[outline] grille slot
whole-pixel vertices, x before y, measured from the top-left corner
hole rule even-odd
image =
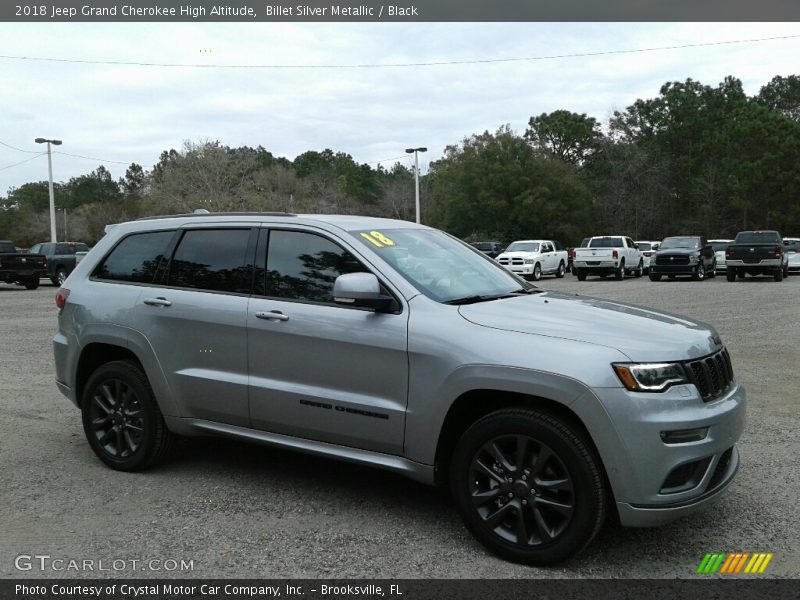
[[[689,368],[691,382],[695,384],[699,391],[704,402],[712,400],[727,391],[733,383],[733,371],[731,361],[727,350],[723,348],[722,350],[709,356],[686,363]]]
[[[656,265],[689,265],[689,259],[688,255],[670,255],[656,254]]]

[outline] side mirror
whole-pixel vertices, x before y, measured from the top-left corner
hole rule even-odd
[[[386,296],[381,293],[380,284],[376,276],[371,273],[347,273],[336,278],[333,291],[334,302],[338,305],[372,309],[380,312],[390,310],[395,300],[390,296]]]

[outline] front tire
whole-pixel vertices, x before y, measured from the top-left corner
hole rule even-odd
[[[541,267],[539,263],[536,263],[534,267],[533,274],[533,279],[534,281],[538,281],[540,280],[542,275],[541,271]]]
[[[692,275],[692,279],[697,281],[701,281],[706,278],[705,277],[705,270],[703,265],[699,263],[696,273]]]
[[[558,269],[556,273],[556,278],[563,278],[566,272],[566,269],[563,261],[561,261],[559,265]]]
[[[145,469],[162,459],[168,451],[173,437],[167,428],[146,376],[139,366],[130,361],[114,361],[101,366],[92,373],[84,389],[81,403],[84,432],[93,451],[105,464],[114,469],[124,471],[137,471]]]
[[[478,541],[503,559],[530,565],[548,565],[567,559],[584,549],[593,539],[601,527],[608,509],[608,494],[600,463],[589,444],[578,430],[546,413],[524,408],[499,410],[480,419],[465,432],[457,444],[451,465],[450,483],[453,496],[464,523]]]
[[[635,277],[638,278],[643,277],[641,276],[645,273],[644,272],[643,260],[640,260],[638,267],[634,272]]]

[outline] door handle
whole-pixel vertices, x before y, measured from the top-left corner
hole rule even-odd
[[[158,306],[169,307],[172,303],[166,299],[162,297],[155,298],[148,298],[143,300],[144,304],[152,306]]]
[[[266,320],[275,321],[288,321],[290,317],[277,310],[267,312],[265,311],[256,312],[255,315],[257,318]]]

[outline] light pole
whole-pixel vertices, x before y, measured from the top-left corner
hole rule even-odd
[[[420,147],[416,148],[409,148],[404,151],[407,153],[413,153],[415,160],[415,201],[416,219],[416,223],[420,224],[420,208],[419,185],[419,176],[418,153],[427,151],[427,147]]]
[[[49,180],[49,204],[50,216],[51,242],[57,242],[56,225],[56,220],[54,202],[51,149],[51,145],[61,145],[63,141],[54,139],[50,140],[43,138],[36,138],[35,142],[40,144],[43,143],[47,143],[48,166]]]

